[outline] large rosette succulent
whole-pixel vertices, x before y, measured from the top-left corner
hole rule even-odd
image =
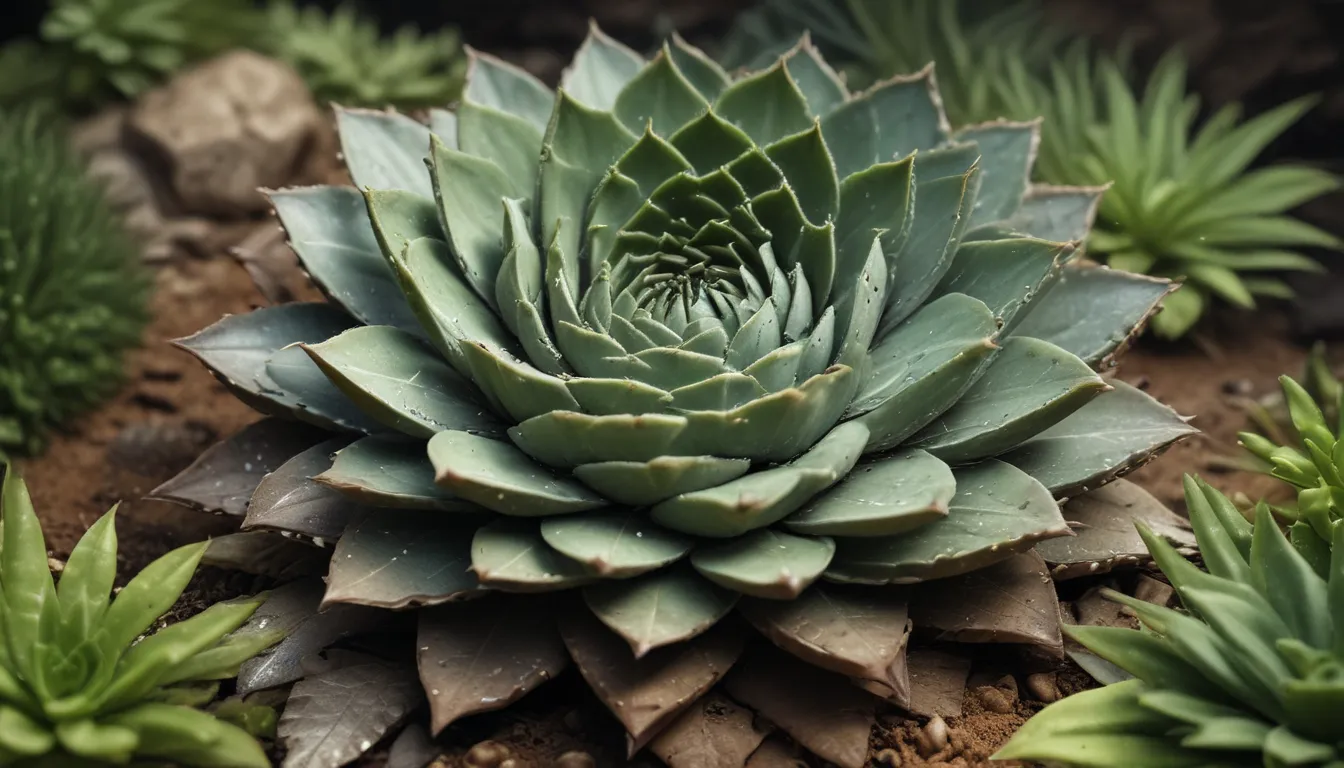
[[[734,610],[786,651],[898,702],[908,700],[906,592],[888,587],[962,575],[1028,553],[1038,541],[1071,533],[1055,499],[1105,483],[1191,430],[1142,392],[1098,375],[1170,288],[1168,283],[1078,262],[1075,243],[1085,235],[1100,190],[1028,187],[1039,125],[999,122],[950,133],[930,70],[851,94],[811,46],[803,43],[767,69],[734,78],[677,38],[649,61],[594,30],[555,91],[496,59],[474,55],[463,103],[423,124],[395,113],[338,111],[345,160],[358,188],[326,186],[272,192],[275,208],[303,265],[331,302],[282,305],[227,319],[183,342],[251,404],[308,425],[266,422],[158,493],[218,508],[247,514],[245,526],[336,542],[322,603],[397,608],[452,603],[420,613],[420,672],[439,729],[462,715],[507,705],[573,659],[642,747],[731,668],[742,647]],[[629,691],[660,675],[690,688],[651,707]],[[207,474],[233,455],[255,478],[223,493]],[[864,613],[882,647],[847,641],[838,616]],[[816,742],[807,746],[844,765],[854,759]],[[770,697],[741,682],[740,701]],[[507,662],[461,665],[477,653]],[[564,599],[503,596],[564,591]]]

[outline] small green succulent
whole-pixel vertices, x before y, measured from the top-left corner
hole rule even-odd
[[[1290,297],[1288,285],[1265,272],[1321,269],[1315,261],[1293,249],[1303,247],[1339,248],[1338,238],[1284,214],[1292,208],[1338,187],[1338,179],[1322,170],[1296,165],[1282,165],[1246,172],[1259,153],[1311,107],[1312,98],[1295,100],[1241,123],[1239,105],[1226,105],[1197,127],[1198,98],[1186,93],[1186,62],[1174,51],[1157,65],[1141,97],[1129,85],[1128,55],[1096,53],[1085,38],[1062,48],[1063,32],[1041,19],[1037,2],[1016,3],[996,12],[965,3],[916,0],[769,0],[742,19],[724,55],[736,60],[752,52],[785,46],[801,28],[860,62],[867,77],[885,77],[933,62],[954,123],[1004,117],[1016,120],[1044,119],[1036,178],[1043,183],[1077,186],[1108,186],[1086,246],[1090,255],[1116,268],[1185,281],[1152,322],[1153,331],[1165,338],[1181,337],[1199,320],[1213,297],[1249,309],[1258,297]]]
[[[1125,76],[1124,58],[1089,54],[1081,44],[1052,65],[1050,79],[1034,77],[1022,60],[1010,61],[1008,84],[1001,97],[1006,115],[1045,117],[1039,176],[1049,182],[1085,186],[1109,184],[1087,245],[1092,257],[1121,269],[1185,281],[1152,324],[1159,337],[1182,337],[1198,320],[1214,297],[1243,308],[1254,308],[1257,297],[1288,298],[1292,292],[1282,280],[1262,274],[1293,270],[1320,271],[1318,262],[1292,249],[1304,246],[1338,248],[1341,242],[1330,234],[1287,215],[1289,209],[1339,187],[1339,179],[1320,169],[1288,163],[1247,171],[1262,151],[1310,108],[1313,98],[1297,99],[1240,123],[1240,105],[1225,105],[1197,127],[1199,99],[1186,93],[1186,63],[1178,51],[1167,54],[1156,66],[1141,97],[1135,95]]]
[[[115,392],[122,378],[123,352],[139,343],[146,316],[148,277],[138,254],[96,182],[86,177],[81,159],[69,148],[64,131],[45,109],[0,112],[0,350],[0,451],[31,453],[41,449],[46,432]]]
[[[1328,424],[1337,422],[1340,416],[1339,407],[1340,393],[1344,385],[1327,360],[1325,342],[1317,342],[1312,347],[1298,380],[1312,400],[1320,406]],[[1277,444],[1284,445],[1301,440],[1294,427],[1282,390],[1256,400],[1243,402],[1252,429]]]
[[[431,110],[428,126],[395,113],[338,109],[343,156],[358,188],[325,186],[274,192],[271,197],[297,255],[331,302],[282,305],[228,318],[182,342],[245,400],[274,415],[266,444],[292,444],[252,496],[245,526],[336,541],[323,602],[401,609],[421,606],[420,672],[439,730],[463,715],[499,708],[551,677],[573,658],[641,748],[732,668],[741,650],[742,617],[819,676],[828,669],[850,695],[858,678],[899,700],[905,679],[906,584],[931,582],[1002,564],[1041,540],[1070,534],[1055,498],[1105,484],[1191,431],[1177,415],[1136,389],[1100,377],[1172,286],[1168,282],[1076,262],[1072,243],[1085,235],[1096,191],[1030,186],[1036,124],[997,122],[951,131],[928,71],[851,93],[806,40],[761,70],[733,76],[677,37],[647,60],[594,28],[555,91],[504,61],[473,54],[463,100],[453,111]],[[474,678],[494,662],[441,671],[446,659],[473,658],[481,629],[526,619],[526,629],[504,630],[507,673]],[[850,639],[814,643],[812,626],[842,627],[836,609],[884,616],[883,651]],[[626,705],[620,691],[661,685],[684,662],[694,686],[656,703]],[[158,493],[215,510],[221,504],[183,480]],[[295,516],[291,498],[322,498]]]
[[[1317,564],[1323,561],[1337,530],[1344,526],[1344,431],[1344,425],[1339,416],[1344,400],[1344,388],[1338,388],[1338,380],[1324,379],[1320,382],[1333,391],[1333,402],[1327,401],[1335,417],[1329,421],[1313,393],[1290,377],[1284,376],[1279,379],[1296,437],[1294,445],[1278,444],[1266,437],[1252,432],[1244,432],[1239,435],[1240,443],[1262,462],[1268,473],[1296,487],[1298,491],[1296,506],[1275,510],[1293,520],[1290,532],[1294,543]]]
[[[0,766],[67,768],[73,765],[127,764],[131,759],[168,761],[175,765],[208,768],[265,768],[271,764],[256,741],[246,732],[192,707],[214,699],[219,681],[236,675],[239,665],[282,638],[271,629],[235,633],[263,601],[259,596],[216,604],[194,617],[145,635],[181,595],[206,550],[205,543],[175,549],[146,567],[111,598],[117,563],[115,508],[90,527],[72,552],[57,586],[49,570],[46,545],[25,485],[13,466],[5,474],[0,502]]]
[[[7,65],[24,64],[24,69],[4,69],[0,79],[0,102],[52,101],[62,107],[85,108],[113,98],[136,96],[186,65],[252,39],[260,29],[261,18],[249,0],[54,0],[40,27],[41,45],[22,41],[0,55]]]
[[[353,5],[342,5],[329,14],[318,6],[300,6],[291,0],[278,0],[270,7],[269,26],[272,54],[296,67],[318,100],[352,106],[394,106],[409,108],[446,104],[459,97],[466,62],[456,30],[446,30],[423,36],[413,27],[403,27],[385,39],[374,21],[361,18]]]
[[[1163,539],[1141,526],[1140,533],[1184,604],[1184,611],[1161,607],[1117,593],[1108,596],[1132,610],[1144,625],[1142,630],[1106,627],[1067,627],[1066,634],[1131,675],[1135,678],[1069,697],[1044,709],[1024,725],[994,758],[1102,768],[1138,766],[1338,766],[1344,763],[1344,560],[1344,527],[1335,528],[1333,554],[1314,567],[1284,536],[1266,505],[1258,505],[1253,527],[1227,498],[1206,484],[1186,476],[1186,498],[1207,573],[1185,560]]]

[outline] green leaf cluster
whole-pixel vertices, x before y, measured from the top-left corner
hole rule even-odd
[[[648,60],[594,28],[555,90],[499,59],[472,53],[463,101],[453,111],[431,110],[428,125],[391,112],[338,109],[343,155],[357,188],[320,186],[271,194],[297,255],[330,302],[281,305],[226,319],[181,342],[249,403],[335,433],[291,456],[255,488],[245,526],[336,539],[324,601],[396,608],[496,593],[470,603],[482,612],[512,593],[579,592],[567,618],[598,624],[628,661],[711,639],[714,627],[740,606],[775,624],[798,600],[828,601],[826,581],[898,596],[889,586],[949,578],[1004,562],[1046,538],[1070,535],[1055,497],[1104,484],[1193,430],[1144,393],[1099,376],[1171,288],[1168,282],[1076,262],[1071,242],[1085,236],[1096,191],[1030,185],[1036,124],[995,122],[952,132],[928,71],[853,93],[805,39],[763,69],[734,76],[676,36]],[[854,660],[802,651],[798,657],[853,678]],[[436,729],[472,709],[466,701],[440,701]],[[458,641],[471,627],[447,622],[433,631]],[[176,498],[214,505],[181,482]],[[295,514],[290,498],[321,499]],[[550,675],[530,676],[510,697]]]
[[[1082,186],[1108,185],[1087,245],[1090,255],[1117,268],[1184,281],[1151,325],[1159,337],[1182,337],[1201,318],[1212,299],[1252,309],[1258,297],[1289,297],[1289,287],[1272,272],[1321,269],[1301,248],[1340,248],[1339,238],[1285,214],[1296,206],[1338,187],[1338,178],[1319,169],[1288,164],[1248,171],[1261,152],[1311,108],[1313,98],[1297,99],[1243,122],[1238,104],[1226,105],[1201,122],[1198,98],[1186,92],[1186,62],[1174,51],[1158,63],[1141,95],[1132,86],[1126,49],[1114,54],[1095,52],[1087,39],[1063,46],[1064,33],[1042,21],[1035,2],[1018,3],[993,12],[973,4],[924,0],[771,0],[739,21],[724,54],[733,62],[755,52],[787,45],[800,30],[808,29],[828,47],[860,63],[867,79],[882,78],[934,62],[953,122],[1045,118],[1036,176],[1041,182]]]
[[[86,177],[82,160],[71,150],[57,120],[43,109],[0,112],[0,350],[0,452],[28,453],[40,450],[47,432],[114,393],[122,378],[123,352],[139,343],[146,316],[148,277],[137,250],[106,203],[98,183]]]
[[[333,102],[348,106],[395,106],[410,108],[446,105],[459,96],[466,62],[456,30],[448,29],[423,36],[413,27],[404,27],[384,37],[374,21],[360,16],[353,5],[342,5],[330,13],[315,5],[300,6],[292,0],[277,0],[270,7],[266,22],[270,53],[295,67],[320,102]]]
[[[97,521],[76,544],[57,585],[49,571],[46,545],[25,485],[12,467],[5,475],[0,503],[0,766],[53,766],[129,763],[133,760],[155,760],[205,768],[264,768],[270,764],[258,743],[246,732],[195,708],[214,699],[219,681],[236,675],[239,665],[282,638],[275,632],[262,629],[235,633],[261,604],[260,596],[220,603],[191,618],[148,634],[157,620],[175,604],[205,552],[205,543],[175,549],[147,566],[112,597],[116,568],[115,508]]]
[[[69,110],[86,109],[112,99],[136,96],[188,64],[253,39],[261,30],[262,19],[248,0],[54,0],[40,27],[40,41],[21,41],[0,49],[0,103],[45,103]]]
[[[1186,610],[1173,610],[1113,592],[1110,597],[1133,610],[1144,626],[1141,630],[1105,627],[1069,627],[1066,632],[1089,649],[1134,677],[1062,700],[1046,708],[1021,728],[995,758],[1084,766],[1338,766],[1344,763],[1344,729],[1340,728],[1344,702],[1344,528],[1335,528],[1333,554],[1314,564],[1288,541],[1265,504],[1258,505],[1254,526],[1223,495],[1201,481],[1186,476],[1186,499],[1207,572],[1191,564],[1159,536],[1140,528],[1149,550],[1180,596]]]
[[[1316,562],[1322,562],[1335,539],[1336,531],[1344,527],[1344,429],[1343,409],[1344,389],[1322,364],[1308,367],[1317,374],[1306,379],[1311,389],[1286,376],[1281,376],[1280,381],[1295,439],[1293,444],[1280,444],[1258,433],[1244,432],[1239,435],[1239,442],[1260,461],[1264,471],[1298,488],[1296,506],[1275,510],[1292,521],[1290,531],[1294,543]],[[1325,403],[1334,418],[1328,419],[1321,403]]]

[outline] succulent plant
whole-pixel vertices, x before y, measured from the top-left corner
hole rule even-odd
[[[1047,127],[1038,168],[1040,178],[1054,183],[1111,186],[1102,199],[1096,226],[1087,242],[1088,254],[1117,268],[1185,281],[1153,323],[1154,332],[1167,339],[1182,336],[1198,321],[1213,298],[1244,308],[1254,308],[1256,297],[1291,298],[1287,284],[1266,272],[1321,271],[1319,263],[1293,249],[1300,247],[1340,248],[1336,237],[1286,214],[1293,207],[1339,187],[1339,180],[1322,169],[1283,163],[1247,172],[1260,153],[1310,108],[1313,98],[1296,99],[1240,123],[1240,105],[1226,104],[1196,128],[1199,98],[1186,93],[1186,63],[1179,52],[1168,53],[1156,66],[1141,97],[1136,96],[1125,78],[1124,58],[1088,54],[1085,46],[1077,46],[1054,65],[1050,80],[1033,77],[1021,62],[1009,62],[1010,86],[1004,93],[1005,115],[1043,115]]]
[[[1245,431],[1239,435],[1240,443],[1263,463],[1264,470],[1298,489],[1296,506],[1274,510],[1292,521],[1290,532],[1293,542],[1317,565],[1323,568],[1336,530],[1344,526],[1344,442],[1344,424],[1340,420],[1341,406],[1344,402],[1344,390],[1339,389],[1337,381],[1324,377],[1315,383],[1325,389],[1333,389],[1334,401],[1330,405],[1335,417],[1329,422],[1313,393],[1290,377],[1282,376],[1280,382],[1296,438],[1294,445],[1280,444],[1260,434]]]
[[[42,100],[77,109],[93,106],[112,97],[134,97],[184,66],[236,45],[246,44],[259,30],[261,18],[248,0],[212,0],[206,3],[189,0],[53,0],[40,29],[41,45],[23,41],[5,54],[11,64],[25,63],[24,74],[0,78],[0,100],[12,103]]]
[[[642,748],[726,674],[742,651],[737,614],[796,657],[907,704],[905,592],[888,586],[942,579],[1004,563],[1044,538],[1070,535],[1055,499],[1104,484],[1192,430],[1143,392],[1099,376],[1170,289],[1170,283],[1073,261],[1073,242],[1085,235],[1096,191],[1029,187],[1038,124],[998,122],[950,132],[928,71],[850,94],[813,47],[803,42],[768,68],[735,78],[676,37],[648,61],[594,29],[554,92],[523,72],[488,56],[472,55],[463,102],[453,112],[433,110],[428,127],[396,113],[338,110],[343,155],[358,188],[316,187],[273,192],[274,207],[306,269],[332,301],[281,305],[226,319],[182,342],[248,403],[307,425],[268,420],[213,452],[155,495],[239,514],[249,492],[244,527],[336,541],[322,603],[396,608],[444,604],[420,614],[420,672],[439,730],[463,715],[503,707],[561,670],[572,658]],[[867,730],[859,732],[857,757],[823,737],[806,745],[833,762],[851,766],[867,752]],[[858,636],[838,614],[868,615]],[[874,627],[880,642],[853,643]],[[649,694],[659,679],[677,691]]]
[[[1134,678],[1072,696],[1047,707],[1024,725],[995,758],[1098,767],[1135,765],[1338,766],[1344,759],[1344,735],[1339,726],[1344,706],[1344,527],[1336,528],[1334,553],[1319,571],[1287,541],[1267,506],[1259,505],[1252,526],[1223,494],[1187,475],[1185,494],[1207,572],[1195,567],[1152,531],[1140,530],[1152,554],[1184,603],[1185,611],[1165,608],[1117,593],[1108,595],[1136,613],[1144,628],[1068,627],[1066,633]]]
[[[1324,342],[1317,342],[1312,347],[1297,381],[1313,401],[1320,406],[1327,423],[1336,423],[1340,416],[1338,405],[1344,385],[1327,359],[1327,350]],[[1238,405],[1246,411],[1252,429],[1280,446],[1301,440],[1293,424],[1284,395],[1281,389],[1257,399],[1246,398],[1238,401]]]
[[[262,601],[262,596],[217,603],[193,617],[145,635],[182,594],[206,549],[205,543],[178,548],[150,564],[111,597],[116,576],[117,552],[114,508],[91,526],[75,547],[56,585],[51,575],[44,538],[25,485],[14,467],[5,472],[0,503],[0,720],[0,766],[53,766],[125,764],[133,760],[164,760],[176,765],[209,768],[264,768],[270,764],[257,742],[246,732],[194,707],[213,700],[220,681],[236,674],[238,666],[283,637],[283,633],[258,627],[238,632]]]
[[[65,134],[46,110],[30,109],[0,113],[0,347],[6,351],[0,359],[0,452],[31,453],[40,449],[47,431],[112,394],[122,379],[123,351],[138,344],[145,319],[148,282],[136,247],[130,242],[96,182],[86,177],[81,159],[69,148]]]
[[[329,14],[319,6],[299,6],[292,0],[278,0],[271,5],[268,24],[272,53],[297,68],[318,100],[352,106],[384,107],[391,105],[407,108],[446,104],[460,95],[465,60],[456,31],[450,29],[423,36],[413,27],[404,27],[385,39],[374,21],[360,17],[354,5],[342,5]]]

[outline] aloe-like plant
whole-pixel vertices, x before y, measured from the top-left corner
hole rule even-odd
[[[1253,432],[1241,432],[1239,442],[1257,458],[1268,473],[1298,488],[1296,505],[1275,510],[1292,521],[1290,532],[1294,544],[1319,566],[1326,560],[1336,530],[1344,526],[1344,435],[1344,425],[1339,415],[1344,409],[1344,391],[1333,378],[1323,378],[1320,382],[1333,396],[1333,402],[1327,401],[1335,419],[1328,421],[1321,405],[1311,391],[1290,377],[1282,376],[1280,381],[1295,436],[1293,444],[1279,444],[1267,437]]]
[[[1025,724],[994,757],[1099,768],[1139,765],[1202,766],[1338,766],[1344,759],[1344,731],[1340,728],[1344,702],[1344,527],[1335,529],[1333,555],[1314,565],[1288,542],[1265,504],[1258,505],[1253,526],[1225,496],[1201,481],[1186,476],[1186,498],[1207,573],[1182,558],[1171,546],[1147,529],[1140,529],[1151,553],[1182,599],[1185,610],[1168,609],[1117,593],[1108,595],[1134,612],[1145,628],[1068,627],[1065,632],[1090,650],[1129,673],[1134,678],[1067,698],[1048,707]]]
[[[40,44],[25,40],[7,47],[0,57],[7,65],[0,77],[0,102],[48,101],[73,109],[88,108],[111,98],[136,96],[188,64],[251,40],[261,29],[261,17],[248,0],[213,0],[204,3],[191,0],[54,0],[40,27]]]
[[[423,124],[394,113],[338,110],[343,154],[357,188],[323,186],[271,193],[294,249],[331,302],[282,305],[228,318],[181,343],[256,408],[330,430],[324,441],[308,426],[272,421],[202,462],[219,471],[233,454],[247,459],[237,478],[255,477],[244,526],[336,541],[323,601],[402,609],[429,604],[420,621],[420,672],[439,730],[463,715],[503,707],[560,671],[572,656],[641,749],[733,668],[741,652],[739,615],[796,658],[834,673],[850,695],[878,700],[846,683],[848,677],[908,705],[906,592],[888,585],[925,583],[1001,564],[1046,538],[1070,535],[1055,498],[1103,485],[1191,431],[1178,416],[1135,388],[1099,377],[1172,286],[1168,282],[1076,262],[1072,243],[1085,236],[1096,191],[1030,186],[1037,124],[997,122],[950,132],[928,71],[850,94],[815,48],[803,42],[765,69],[736,78],[676,37],[649,61],[594,29],[554,92],[522,71],[486,55],[472,56],[463,103]],[[195,468],[156,495],[238,513],[236,484],[223,499]],[[854,766],[867,752],[866,731],[854,756],[829,737],[806,744],[833,762]],[[882,628],[873,644],[855,642],[846,614]]]
[[[1170,52],[1155,68],[1141,96],[1130,86],[1129,54],[1096,53],[1086,39],[1062,47],[1063,32],[1042,20],[1035,2],[1016,3],[994,13],[962,3],[921,0],[771,0],[741,20],[724,55],[738,59],[746,52],[785,45],[803,28],[862,63],[864,71],[885,77],[934,61],[953,121],[1045,118],[1036,178],[1045,183],[1108,187],[1086,249],[1092,257],[1120,269],[1184,281],[1153,322],[1154,332],[1167,339],[1183,336],[1202,317],[1212,298],[1245,308],[1256,307],[1256,297],[1290,298],[1290,288],[1272,273],[1294,270],[1319,271],[1320,264],[1296,250],[1303,247],[1340,248],[1339,238],[1285,214],[1298,205],[1339,187],[1338,179],[1322,170],[1290,163],[1247,172],[1262,151],[1310,109],[1313,98],[1297,99],[1241,123],[1239,105],[1229,103],[1199,123],[1199,99],[1186,91],[1186,64],[1179,52]]]
[[[269,48],[276,56],[295,67],[319,101],[361,106],[410,108],[446,104],[456,99],[461,91],[465,61],[457,32],[449,29],[423,36],[414,27],[406,26],[384,38],[374,21],[360,17],[354,5],[343,5],[329,13],[316,5],[299,6],[292,0],[278,0],[271,5],[268,22]]]
[[[81,158],[73,152],[59,122],[43,109],[0,112],[0,349],[0,453],[33,453],[41,449],[48,431],[115,392],[121,381],[124,351],[138,344],[147,314],[148,277],[137,252],[97,183],[86,176]]]
[[[250,734],[194,707],[213,700],[220,680],[234,676],[241,664],[281,639],[284,633],[260,628],[236,633],[263,601],[261,596],[218,603],[195,616],[144,636],[181,595],[206,550],[206,544],[188,545],[162,556],[129,581],[112,599],[117,560],[115,508],[93,524],[76,545],[56,585],[49,569],[46,545],[25,485],[14,467],[7,468],[0,497],[0,700],[0,766],[52,766],[126,764],[132,760],[165,760],[176,765],[209,768],[265,768],[271,764]]]

